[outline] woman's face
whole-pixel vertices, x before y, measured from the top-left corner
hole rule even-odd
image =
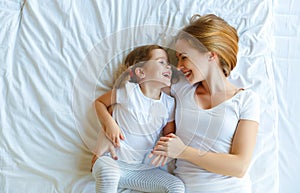
[[[184,75],[190,84],[194,84],[203,80],[206,78],[209,65],[208,66],[208,62],[209,52],[203,53],[202,53],[198,50],[192,46],[187,41],[183,39],[180,39],[176,41],[175,46],[176,52],[176,56],[178,60],[177,69],[183,72]]]
[[[166,52],[164,50],[160,49],[153,49],[151,53],[151,57],[150,59],[143,67],[145,73],[145,77],[143,81],[143,82],[147,81],[151,81],[154,83],[163,87],[168,86],[170,86],[171,82],[172,72],[171,67],[168,60],[168,56]]]

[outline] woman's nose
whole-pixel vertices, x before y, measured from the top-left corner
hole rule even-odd
[[[177,65],[177,70],[181,70],[183,67],[183,66],[180,61],[181,60],[178,60]]]

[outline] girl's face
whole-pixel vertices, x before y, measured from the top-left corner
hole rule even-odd
[[[167,54],[164,50],[160,49],[155,49],[151,51],[151,56],[152,56],[148,62],[142,67],[143,69],[144,75],[143,82],[151,81],[154,83],[158,83],[156,84],[162,86],[160,87],[170,86],[171,82],[172,72],[171,67],[169,63]]]
[[[184,75],[190,84],[194,84],[198,82],[202,81],[206,78],[208,70],[209,65],[208,64],[209,52],[202,53],[198,50],[189,44],[186,40],[182,39],[178,39],[180,40],[177,40],[175,46],[176,52],[176,56],[178,60],[177,69],[183,72]]]

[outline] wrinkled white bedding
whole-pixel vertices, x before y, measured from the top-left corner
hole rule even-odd
[[[229,78],[240,87],[251,88],[260,95],[262,103],[260,129],[251,172],[254,193],[278,193],[278,140],[277,136],[278,110],[273,68],[273,59],[271,53],[274,47],[272,24],[273,18],[273,0],[257,0],[250,2],[244,0],[212,1],[189,0],[183,1],[144,1],[118,0],[90,1],[79,0],[75,1],[46,0],[42,1],[0,0],[0,22],[1,26],[0,37],[0,71],[1,77],[0,86],[1,90],[0,99],[1,104],[0,115],[1,136],[0,147],[1,180],[0,193],[36,192],[55,193],[75,192],[86,193],[94,192],[94,182],[90,172],[91,152],[95,142],[99,128],[92,103],[97,96],[112,87],[117,69],[129,50],[138,45],[156,43],[167,46],[177,31],[185,25],[193,14],[216,13],[237,28],[240,38],[240,49],[238,65]]]
[[[300,30],[299,26],[300,22],[300,1],[294,0],[288,0],[286,1],[280,0],[275,2],[274,11],[274,32],[275,48],[273,54],[273,63],[274,75],[276,86],[276,93],[278,100],[278,128],[279,150],[279,192],[284,193],[295,193],[299,192],[300,172],[299,158],[300,156],[300,148],[299,144],[300,132],[299,116],[300,112],[299,94],[300,82],[300,78],[299,74],[300,70]]]

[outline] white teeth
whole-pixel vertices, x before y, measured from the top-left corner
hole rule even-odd
[[[191,71],[188,71],[184,73],[185,76],[189,76],[187,75],[191,74]]]

